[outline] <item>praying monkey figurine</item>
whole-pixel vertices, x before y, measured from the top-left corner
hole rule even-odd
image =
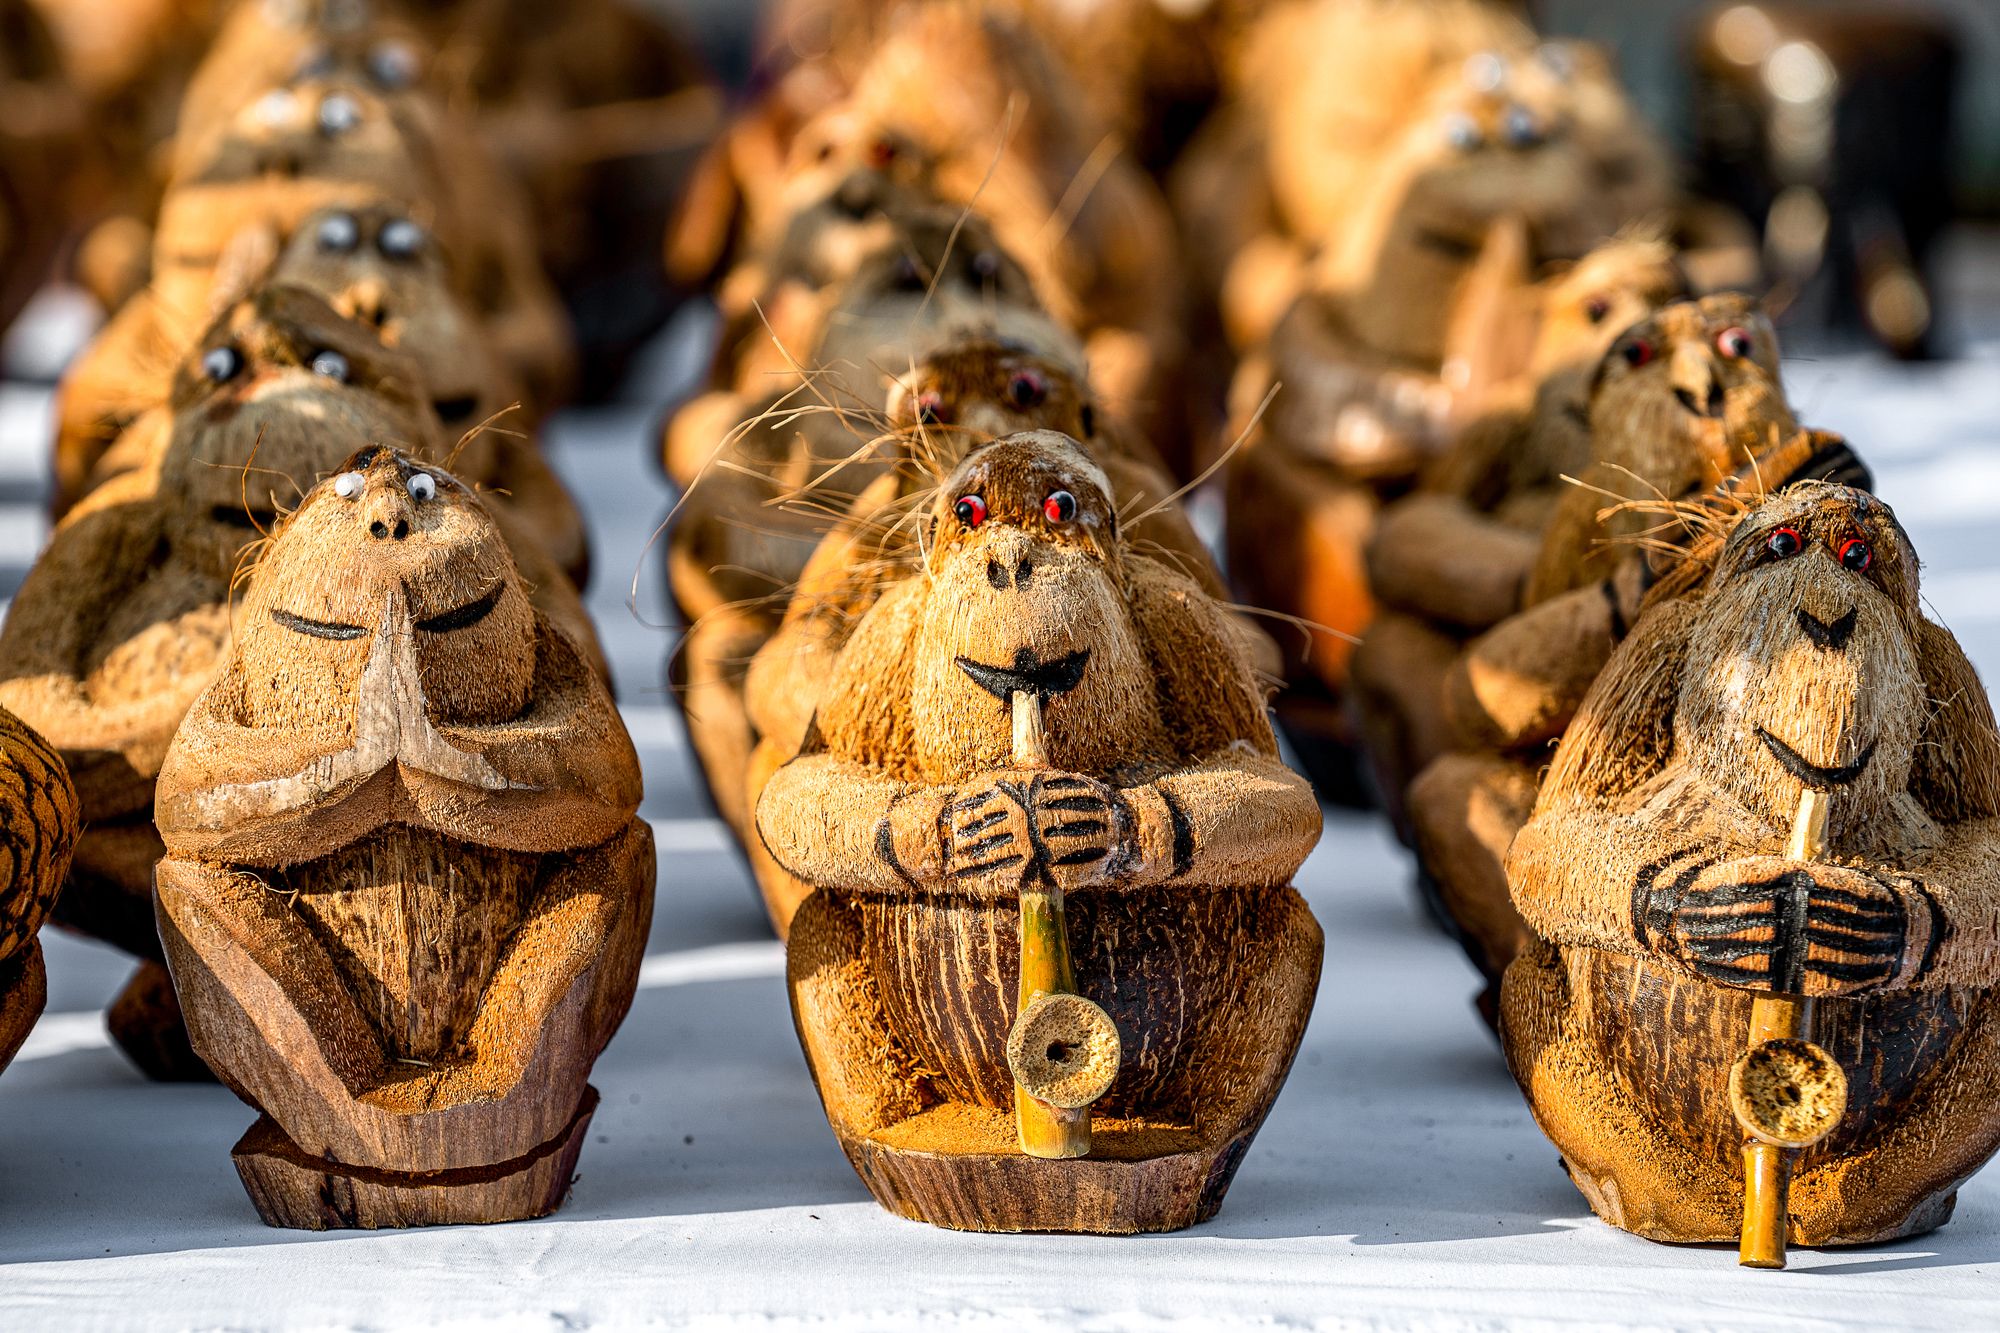
[[[233,1151],[244,1184],[267,1224],[312,1229],[502,1221],[548,1214],[566,1195],[597,1097],[586,1076],[631,1004],[649,923],[655,862],[648,825],[635,817],[641,790],[636,755],[599,676],[569,637],[534,608],[488,506],[460,481],[387,448],[371,448],[311,492],[281,528],[244,593],[229,661],[181,725],[161,771],[156,817],[168,850],[157,871],[158,925],[195,1048],[232,1090],[263,1113]]]
[[[1181,1228],[1211,1216],[1290,1067],[1316,989],[1322,933],[1289,881],[1318,836],[1321,816],[1308,784],[1279,761],[1260,686],[1223,610],[1195,584],[1123,541],[1105,474],[1070,437],[1042,430],[998,439],[961,461],[934,503],[925,565],[881,594],[842,647],[796,757],[772,774],[756,810],[764,846],[787,872],[817,887],[791,922],[787,967],[798,1029],[833,1129],[863,1181],[892,1212],[958,1229],[1126,1233]]]
[[[1746,1223],[1743,1115],[1755,1111],[1731,1078],[1760,1010],[1781,999],[1805,1013],[1796,1033],[1844,1072],[1845,1103],[1826,1085],[1800,1086],[1837,1122],[1815,1145],[1788,1148],[1789,1209],[1778,1185],[1777,1240],[1812,1246],[1871,1243],[1925,1232],[1949,1219],[1958,1186],[2000,1146],[2000,877],[2000,738],[1985,691],[1953,636],[1921,613],[1916,555],[1890,509],[1864,492],[1812,483],[1795,486],[1713,531],[1657,590],[1590,690],[1507,861],[1515,903],[1537,939],[1508,967],[1499,1004],[1509,1065],[1579,1188],[1604,1220],[1658,1241],[1729,1242]],[[1800,806],[1823,808],[1823,835],[1794,837]]]

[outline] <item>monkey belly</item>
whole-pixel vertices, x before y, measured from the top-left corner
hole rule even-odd
[[[1726,1087],[1731,1067],[1746,1048],[1753,993],[1712,986],[1653,959],[1587,949],[1536,946],[1512,964],[1502,993],[1502,1028],[1511,1067],[1579,1187],[1609,1222],[1659,1240],[1732,1241],[1740,1224],[1743,1132],[1732,1113]],[[1861,1243],[1929,1230],[1949,1216],[1951,1190],[2000,1144],[2000,1116],[1985,1097],[1953,1094],[1969,1065],[1981,1066],[2000,1026],[2000,992],[1963,988],[1817,1001],[1811,1037],[1839,1061],[1850,1083],[1846,1114],[1829,1137],[1796,1157],[1792,1198],[1792,1240],[1805,1244]]]
[[[323,859],[265,874],[271,890],[293,896],[294,908],[327,951],[390,1057],[429,1061],[457,1053],[506,946],[533,898],[542,857],[471,845],[407,826],[389,825]]]
[[[1276,941],[1295,926],[1291,891],[1179,888],[1070,893],[1065,914],[1077,991],[1102,1007],[1119,1030],[1123,1053],[1118,1077],[1093,1110],[1174,1122],[1192,1121],[1198,1092],[1186,1066],[1190,1053],[1208,1032],[1222,1026],[1271,965]],[[1019,913],[1016,902],[927,895],[917,899],[861,897],[852,900],[861,928],[859,938],[887,1023],[913,1068],[926,1071],[931,1087],[946,1099],[991,1108],[1012,1108],[1015,1089],[1004,1052],[1018,1007]],[[1291,1027],[1290,1016],[1272,1016],[1276,1027]]]

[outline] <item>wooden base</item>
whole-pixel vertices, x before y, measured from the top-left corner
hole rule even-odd
[[[494,1223],[541,1217],[554,1212],[567,1196],[581,1148],[599,1097],[595,1088],[589,1087],[565,1131],[531,1154],[494,1166],[428,1173],[403,1173],[331,1162],[311,1156],[298,1148],[269,1116],[260,1116],[231,1151],[238,1172],[262,1219],[270,1226],[310,1230],[387,1228]]]
[[[1029,1157],[1018,1150],[1012,1113],[991,1108],[956,1105],[932,1109],[870,1137],[851,1138],[835,1126],[851,1164],[880,1204],[901,1217],[954,1229],[985,1232],[1045,1232],[1125,1234],[1179,1230],[1214,1217],[1254,1136],[1255,1126],[1221,1143],[1203,1143],[1194,1131],[1093,1116],[1090,1157],[1057,1160]],[[989,1151],[964,1152],[968,1132],[988,1141]]]
[[[29,938],[20,953],[0,964],[0,1070],[4,1070],[24,1041],[46,1005],[46,972],[38,939]]]

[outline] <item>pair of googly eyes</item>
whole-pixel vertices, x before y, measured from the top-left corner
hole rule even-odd
[[[210,348],[203,356],[200,363],[203,376],[213,384],[227,383],[237,377],[244,369],[245,361],[240,351],[231,344]],[[315,374],[341,384],[347,383],[351,376],[351,364],[345,355],[332,349],[322,349],[312,355],[307,364]]]
[[[1850,536],[1841,541],[1835,551],[1836,558],[1841,567],[1855,573],[1865,572],[1872,566],[1874,555],[1872,544],[1859,536]],[[1788,526],[1774,529],[1766,539],[1766,549],[1777,559],[1789,559],[1798,555],[1806,549],[1807,542],[1797,529]]]
[[[1529,109],[1519,104],[1511,104],[1502,114],[1499,129],[1499,141],[1509,147],[1523,149],[1538,147],[1550,137],[1548,127]],[[1454,113],[1444,119],[1444,134],[1447,142],[1455,150],[1462,153],[1471,153],[1484,147],[1487,142],[1486,134],[1472,117],[1463,113]]]
[[[427,235],[421,226],[408,218],[396,218],[385,223],[377,237],[376,247],[384,257],[397,261],[407,261],[419,255]],[[319,250],[326,253],[351,253],[359,247],[361,236],[360,224],[352,214],[338,213],[323,219],[316,233],[316,243]]]
[[[1738,326],[1733,326],[1720,332],[1715,339],[1715,347],[1724,357],[1734,360],[1747,358],[1753,354],[1755,343],[1748,331]],[[1657,357],[1658,349],[1652,339],[1636,337],[1626,340],[1618,349],[1619,355],[1634,369],[1650,363]]]
[[[361,495],[366,483],[364,474],[358,471],[348,471],[334,478],[333,490],[341,499],[352,500]],[[411,498],[421,502],[434,498],[437,489],[435,478],[428,473],[418,472],[411,475],[406,483],[406,489]]]
[[[1067,524],[1076,517],[1077,503],[1072,493],[1061,489],[1049,493],[1042,505],[1044,516],[1051,524]],[[988,508],[982,497],[976,494],[968,494],[959,498],[954,505],[954,516],[967,528],[978,528],[988,516]]]
[[[420,62],[415,50],[406,44],[398,42],[386,42],[374,47],[366,56],[366,66],[369,77],[376,86],[386,91],[402,91],[412,86],[417,78]],[[311,52],[294,68],[294,81],[322,80],[333,77],[338,72],[338,60],[332,51],[322,47]]]
[[[1031,371],[1020,371],[1010,377],[1006,391],[1006,401],[1018,410],[1026,411],[1042,406],[1047,400],[1049,389],[1043,377]],[[920,422],[927,425],[943,424],[947,415],[943,396],[935,391],[926,391],[917,398],[917,415]]]

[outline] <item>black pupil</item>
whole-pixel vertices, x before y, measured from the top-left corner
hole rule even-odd
[[[1647,352],[1645,344],[1636,342],[1627,345],[1623,350],[1624,357],[1631,365],[1638,366],[1646,360]]]
[[[1037,405],[1043,400],[1044,392],[1041,385],[1030,376],[1018,376],[1012,381],[1011,395],[1016,405],[1025,408]]]
[[[1780,530],[1772,534],[1768,544],[1771,551],[1781,557],[1788,557],[1795,554],[1800,548],[1800,538],[1789,530]]]
[[[1073,497],[1068,491],[1058,491],[1049,496],[1048,507],[1057,521],[1066,522],[1073,518],[1076,505]]]
[[[955,509],[956,517],[963,523],[970,525],[976,524],[978,515],[978,507],[976,502],[969,498],[962,498],[956,502]]]
[[[1865,569],[1871,561],[1872,549],[1863,541],[1855,540],[1847,544],[1842,554],[1842,563],[1848,570],[1857,571]]]

